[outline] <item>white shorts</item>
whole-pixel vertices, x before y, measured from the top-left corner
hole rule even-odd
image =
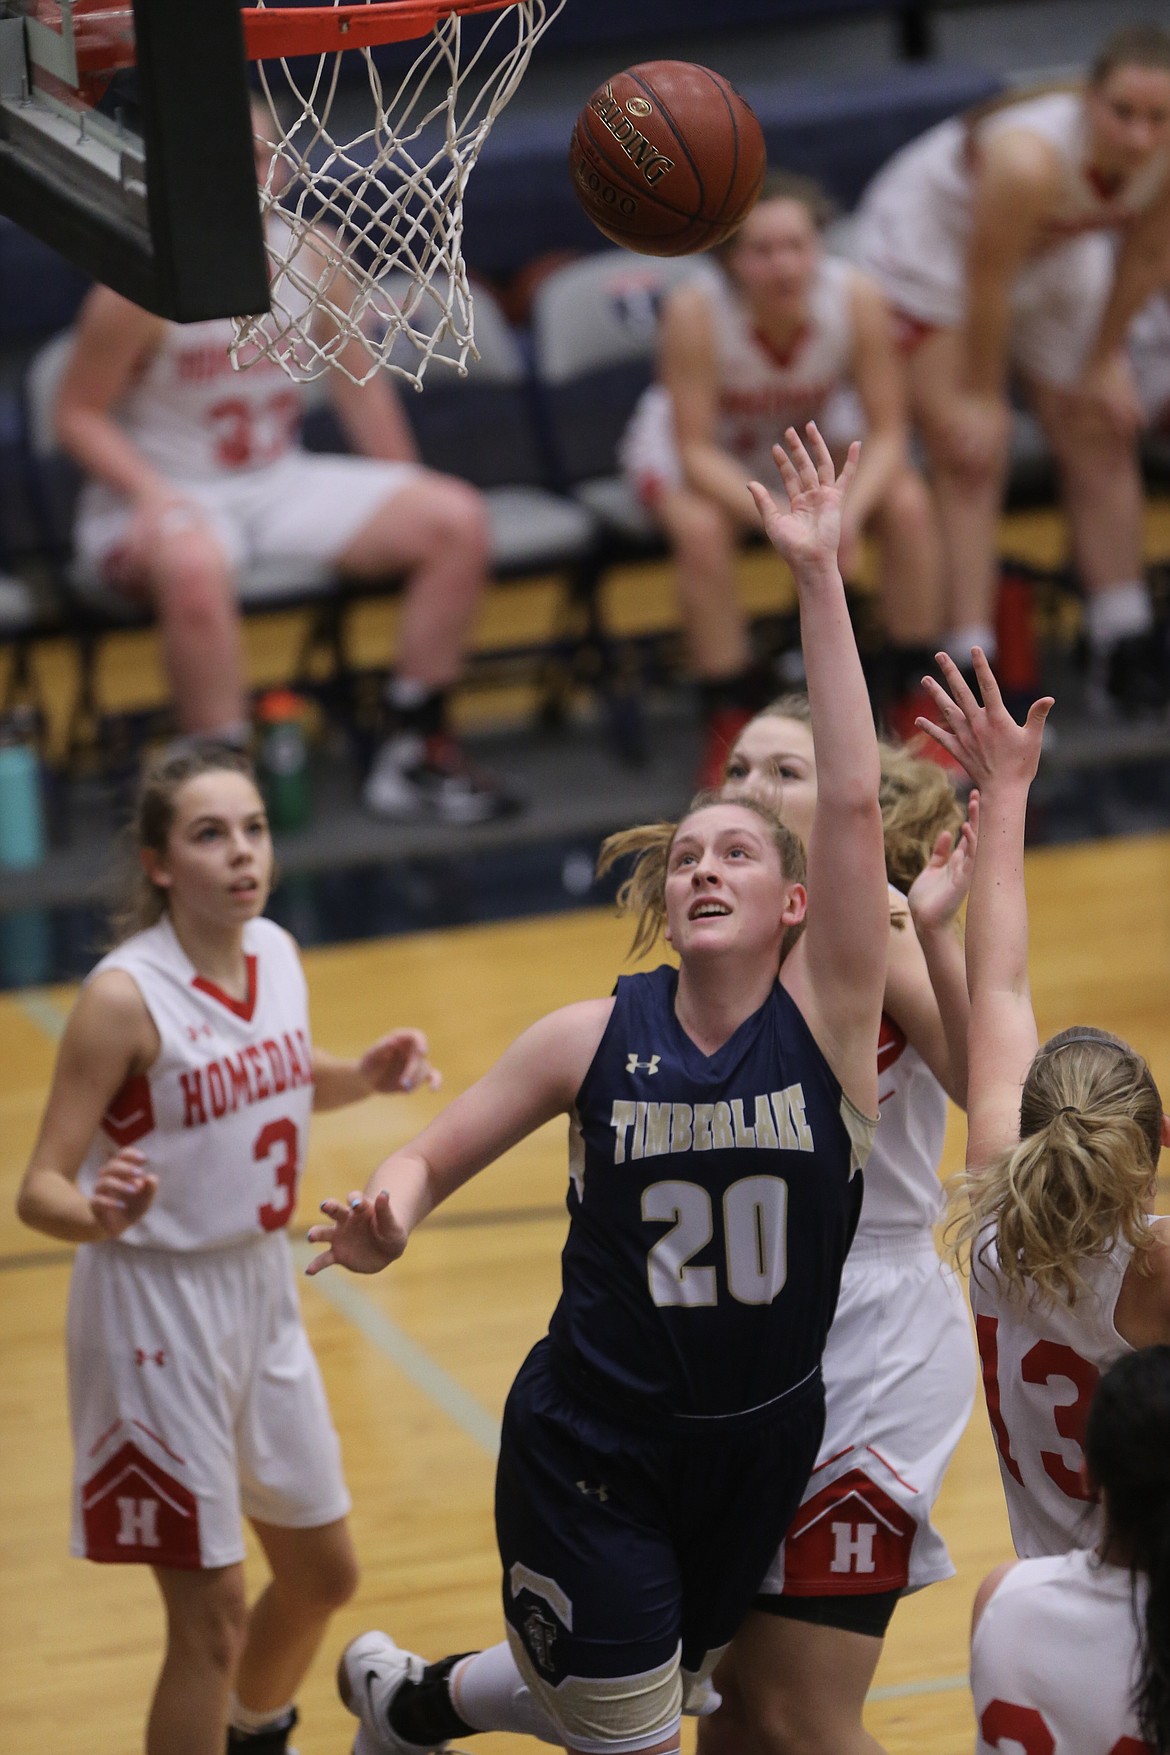
[[[276,1234],[234,1247],[184,1253],[101,1243],[78,1248],[71,1285],[67,1329],[71,1419],[75,1451],[72,1552],[94,1560],[196,1569],[230,1565],[243,1559],[242,1515],[285,1528],[316,1528],[346,1516],[350,1503],[321,1376],[302,1323],[287,1238]]]
[[[825,1437],[800,1509],[760,1591],[766,1596],[817,1597],[911,1591],[953,1575],[955,1568],[930,1516],[946,1469],[970,1417],[976,1392],[976,1359],[966,1301],[958,1275],[939,1261],[930,1236],[858,1236],[847,1258],[838,1305],[823,1360],[826,1401]]]
[[[966,232],[957,222],[955,207],[926,187],[927,164],[908,148],[882,169],[866,191],[858,212],[852,253],[861,268],[875,279],[897,313],[923,328],[955,329],[963,324],[966,306]],[[1083,233],[1044,252],[1017,275],[1011,290],[1010,360],[1026,376],[1059,388],[1077,381],[1099,329],[1114,279],[1115,246],[1109,232]]]
[[[284,561],[301,571],[307,566],[330,567],[381,507],[419,474],[420,465],[351,456],[316,454],[295,450],[270,465],[209,480],[187,480],[181,485],[184,496],[202,511],[234,572]],[[80,495],[74,537],[78,588],[86,595],[102,601],[118,590],[120,551],[133,515],[130,504],[100,483],[88,481]]]
[[[666,388],[654,384],[640,396],[619,446],[619,462],[631,489],[640,503],[652,510],[665,493],[682,487],[684,479],[675,433],[672,401]],[[843,455],[853,440],[864,435],[864,416],[859,399],[850,387],[836,388],[812,415],[833,454]],[[788,423],[802,427],[810,416],[808,408],[778,417],[775,429],[762,439],[756,455],[740,459],[745,486],[750,479],[760,479],[776,493],[782,492],[770,446],[781,439]]]
[[[1170,295],[1163,291],[1148,303],[1133,320],[1128,337],[1128,350],[1147,425],[1163,433],[1170,431]]]

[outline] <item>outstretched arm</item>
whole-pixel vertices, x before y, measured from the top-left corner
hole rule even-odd
[[[1028,924],[1023,859],[1027,796],[1039,762],[1044,724],[1054,701],[1048,696],[1033,704],[1022,727],[1007,712],[986,656],[976,647],[971,656],[984,705],[980,706],[953,661],[944,654],[937,658],[951,693],[929,679],[925,681],[942,719],[941,726],[920,719],[917,724],[961,762],[981,793],[979,835],[966,922],[966,961],[971,1010],[968,1044],[968,1167],[977,1170],[1019,1138],[1020,1088],[1039,1043],[1028,976]]]
[[[818,774],[817,803],[808,852],[809,925],[781,975],[850,1100],[867,1115],[877,1114],[876,1050],[887,954],[888,908],[881,816],[878,802],[879,762],[873,719],[837,560],[842,505],[855,475],[860,448],[855,442],[838,481],[828,449],[814,424],[809,423],[807,448],[792,427],[786,435],[789,456],[778,446],[773,449],[789,505],[783,510],[760,482],[749,485],[767,536],[791,567],[798,591],[802,643]]]
[[[887,979],[886,1010],[892,1012],[954,1102],[965,1109],[967,1092],[967,1046],[970,1012],[963,945],[955,921],[970,889],[978,831],[978,792],[972,791],[967,817],[956,837],[946,830],[938,836],[931,858],[908,891],[908,910],[914,926],[911,934],[892,932],[890,970]],[[911,960],[906,946],[898,942],[912,936],[926,980],[922,1003],[921,1043],[890,1002],[896,967],[905,967]]]
[[[539,1126],[570,1109],[599,1044],[612,1008],[612,999],[578,1003],[546,1016],[528,1029],[509,1047],[489,1072],[454,1101],[410,1143],[377,1166],[363,1194],[354,1190],[346,1201],[326,1200],[321,1207],[330,1223],[311,1227],[308,1240],[326,1246],[306,1270],[312,1275],[336,1263],[362,1273],[378,1272],[403,1253],[412,1230],[434,1207]]]
[[[435,1091],[441,1084],[441,1074],[429,1063],[427,1038],[420,1030],[403,1028],[391,1032],[374,1042],[358,1060],[343,1060],[315,1047],[313,1051],[314,1109],[320,1111],[346,1106],[374,1094],[406,1093],[424,1086]]]

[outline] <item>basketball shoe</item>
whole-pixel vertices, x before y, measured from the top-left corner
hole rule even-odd
[[[492,776],[472,764],[456,740],[443,731],[425,737],[414,731],[400,731],[386,740],[376,754],[362,794],[366,808],[376,815],[399,821],[430,819],[461,825],[481,823],[515,813],[521,808],[519,799]]]
[[[227,1755],[297,1755],[296,1750],[289,1744],[288,1739],[298,1720],[297,1710],[294,1706],[279,1723],[257,1732],[244,1732],[229,1726],[226,1745]]]
[[[1170,701],[1170,646],[1164,629],[1156,625],[1148,630],[1120,638],[1110,646],[1089,654],[1085,704],[1092,716],[1101,720],[1156,718],[1164,716]]]
[[[389,1717],[392,1703],[405,1683],[422,1683],[426,1666],[424,1658],[399,1648],[389,1635],[375,1629],[357,1636],[342,1652],[337,1671],[338,1692],[344,1705],[360,1722],[351,1755],[433,1755],[425,1746],[409,1741],[392,1729]]]

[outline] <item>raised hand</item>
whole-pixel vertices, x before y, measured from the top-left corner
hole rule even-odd
[[[970,888],[978,839],[979,793],[974,789],[970,795],[966,820],[961,826],[957,837],[947,829],[939,834],[928,862],[908,890],[908,904],[916,929],[922,931],[936,930],[948,926],[955,918]]]
[[[321,1203],[321,1211],[334,1222],[330,1225],[314,1225],[307,1233],[309,1242],[326,1244],[325,1249],[309,1263],[306,1272],[310,1277],[333,1265],[343,1266],[356,1273],[372,1274],[382,1270],[404,1252],[409,1235],[393,1214],[388,1191],[383,1188],[372,1202],[359,1192],[352,1192],[347,1202],[328,1199]]]
[[[977,787],[985,791],[996,780],[1016,780],[1027,786],[1034,778],[1040,759],[1044,724],[1055,701],[1049,695],[1031,704],[1024,724],[1020,726],[1007,711],[990,666],[981,648],[972,648],[972,663],[983,701],[981,707],[953,660],[944,653],[936,655],[950,693],[930,677],[922,679],[941,717],[942,725],[920,717],[915,724],[958,760]]]
[[[362,1075],[373,1091],[384,1094],[413,1091],[421,1086],[436,1091],[442,1083],[441,1073],[429,1064],[427,1039],[424,1033],[416,1029],[404,1028],[389,1033],[371,1045],[362,1056],[359,1064]]]
[[[747,484],[769,540],[795,570],[805,570],[818,563],[835,563],[841,534],[842,505],[856,471],[861,446],[855,441],[850,447],[845,465],[837,478],[831,455],[814,422],[807,424],[808,447],[791,426],[785,433],[787,450],[776,444],[772,450],[788,502],[783,508],[764,485],[755,481]]]
[[[143,1216],[153,1201],[158,1185],[157,1176],[144,1170],[145,1155],[136,1148],[126,1147],[113,1155],[103,1164],[98,1174],[90,1201],[94,1218],[105,1235],[111,1239],[119,1237]]]

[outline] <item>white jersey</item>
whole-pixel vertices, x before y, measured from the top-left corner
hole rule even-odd
[[[851,292],[857,271],[842,259],[823,256],[809,289],[806,321],[786,351],[780,352],[754,326],[748,307],[729,279],[722,274],[697,283],[710,302],[716,346],[717,406],[715,442],[738,459],[748,474],[768,481],[774,470],[771,448],[790,424],[802,432],[845,381],[851,370],[854,342]]]
[[[944,1203],[937,1170],[944,1142],[946,1093],[896,1024],[883,1014],[879,1043],[879,1124],[866,1168],[861,1220],[843,1271],[840,1294],[822,1362],[827,1414],[821,1448],[797,1517],[761,1589],[764,1595],[827,1597],[916,1589],[952,1575],[955,1570],[932,1515],[946,1469],[970,1417],[977,1389],[969,1320],[959,1277],[938,1259],[932,1231]],[[904,900],[891,885],[891,899]]]
[[[257,353],[241,371],[234,368],[228,350],[234,338],[234,320],[226,318],[186,324],[166,322],[158,347],[119,402],[109,411],[140,452],[168,479],[181,483],[218,480],[226,474],[265,468],[296,449],[304,406],[303,392],[273,360]],[[269,241],[276,248],[290,228],[277,216],[268,221]],[[290,302],[292,282],[286,275],[282,284],[286,307]],[[303,293],[300,302],[299,317],[309,306]]]
[[[1090,1551],[1075,1551],[1063,1555],[1020,1562],[1009,1571],[986,1604],[971,1641],[971,1681],[978,1732],[977,1755],[1010,1748],[1053,1755],[1145,1755],[1131,1702],[1139,1672],[1139,1618],[1144,1612],[1144,1583],[1139,1580],[1136,1593],[1128,1570],[1103,1563]]]
[[[234,333],[231,319],[215,319],[191,324],[166,323],[156,352],[110,413],[145,458],[165,477],[180,483],[219,480],[224,474],[267,467],[286,456],[297,444],[303,407],[302,393],[277,364],[262,356],[241,373],[234,370],[227,350]]]
[[[1075,381],[1098,329],[1114,275],[1113,241],[1159,198],[1170,180],[1170,153],[1160,152],[1117,187],[1106,187],[1087,170],[1084,104],[1079,92],[1060,91],[1022,97],[975,118],[956,117],[939,124],[892,156],[869,185],[859,206],[855,245],[856,260],[875,278],[899,313],[924,327],[958,327],[964,321],[976,174],[983,145],[999,131],[1020,129],[1042,137],[1055,148],[1061,169],[1060,187],[1051,216],[1033,252],[1016,274],[1011,291],[1013,360],[1029,375],[1054,385]]]
[[[800,430],[815,417],[831,442],[847,442],[858,435],[861,419],[852,399],[834,420],[831,406],[842,401],[853,368],[854,334],[851,294],[858,275],[852,264],[828,255],[821,260],[809,290],[806,321],[787,350],[780,353],[754,326],[748,307],[726,274],[709,269],[687,284],[702,293],[710,308],[716,355],[717,405],[713,442],[743,465],[744,478],[772,479],[776,471],[770,450],[790,424]],[[643,492],[657,479],[675,486],[681,479],[668,395],[655,385],[639,401],[620,447],[621,463]]]
[[[248,921],[243,934],[249,991],[238,1001],[196,973],[166,916],[156,925],[126,940],[98,964],[93,974],[119,968],[133,977],[158,1031],[161,1047],[149,1071],[128,1079],[111,1102],[79,1174],[79,1187],[89,1195],[102,1165],[117,1148],[135,1144],[160,1183],[147,1214],[123,1234],[118,1246],[188,1251],[244,1241],[284,1227],[292,1216],[313,1101],[312,1057],[305,978],[295,943],[281,927],[263,918]]]
[[[875,1143],[865,1168],[865,1193],[857,1235],[929,1234],[941,1215],[944,1202],[938,1171],[944,1144],[947,1115],[947,1094],[894,1020],[883,1013],[878,1048],[879,1120]],[[890,885],[891,901],[905,903],[902,894]],[[913,932],[913,924],[907,919],[903,930]]]
[[[1100,1536],[1100,1521],[1084,1478],[1082,1441],[1091,1401],[1102,1371],[1131,1348],[1114,1325],[1114,1309],[1133,1254],[1124,1244],[1080,1267],[1087,1287],[1072,1306],[1058,1300],[1009,1296],[995,1273],[998,1259],[994,1235],[985,1230],[973,1251],[970,1288],[988,1412],[996,1442],[1014,1546],[1020,1557],[1050,1555],[1092,1545]]]

